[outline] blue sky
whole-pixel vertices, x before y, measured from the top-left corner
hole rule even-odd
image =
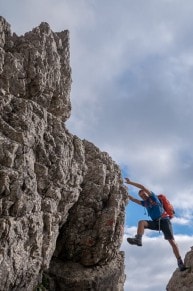
[[[71,93],[72,109],[71,117],[66,124],[70,131],[81,138],[91,141],[103,151],[107,151],[123,171],[123,175],[143,184],[155,193],[165,193],[173,203],[177,214],[173,221],[176,239],[183,257],[193,244],[193,136],[192,132],[193,116],[193,36],[193,0],[185,0],[78,0],[0,0],[0,8],[1,14],[11,24],[12,30],[19,35],[31,30],[42,22],[48,22],[52,30],[56,32],[69,29],[70,33],[70,44],[72,75],[73,80]],[[169,245],[162,236],[147,231],[144,237],[143,248],[127,245],[126,237],[135,234],[136,230],[137,220],[146,218],[143,208],[131,203],[127,207],[125,233],[122,248],[125,252],[125,267],[127,278],[124,291],[163,291],[169,279],[176,268],[176,262]],[[134,197],[137,193],[135,188],[128,187]],[[151,280],[153,271],[155,279]]]

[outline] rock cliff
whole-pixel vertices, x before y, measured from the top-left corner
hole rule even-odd
[[[71,85],[71,75],[69,45],[69,31],[64,31],[57,33],[53,32],[47,23],[43,23],[21,37],[11,32],[10,26],[3,17],[0,17],[0,291],[14,290],[18,291],[47,290],[123,290],[124,278],[124,255],[119,250],[122,241],[124,220],[124,211],[127,200],[127,192],[123,184],[120,169],[107,153],[101,151],[92,143],[71,134],[65,126],[65,121],[70,117],[71,111],[70,95]]]
[[[169,282],[166,289],[168,291],[193,291],[193,247],[191,247],[191,250],[186,254],[185,259],[185,265],[189,268],[183,272],[181,272],[177,269],[174,273]]]

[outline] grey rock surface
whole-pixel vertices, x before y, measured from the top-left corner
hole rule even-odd
[[[184,262],[188,269],[182,272],[181,272],[177,269],[173,274],[167,286],[166,290],[169,291],[193,291],[193,247],[191,247],[191,250],[186,254]]]
[[[123,290],[124,278],[124,257],[119,251],[123,235],[124,217],[124,212],[127,201],[127,192],[122,180],[120,169],[108,154],[99,150],[94,144],[71,134],[65,126],[65,121],[70,117],[71,111],[70,95],[71,85],[70,51],[69,44],[69,31],[64,31],[57,33],[52,31],[47,23],[43,23],[21,37],[11,32],[10,26],[3,17],[0,17],[0,279],[0,291],[16,290],[21,291],[32,291],[42,282],[42,273],[49,278],[50,286],[56,286],[61,281],[56,290],[109,290],[97,288],[103,284],[107,287],[107,282],[111,282],[110,290]],[[90,272],[91,276],[84,284],[82,278]],[[69,277],[71,277],[71,289],[64,289],[69,287]],[[61,280],[61,269],[65,270]],[[77,289],[78,284],[85,287]],[[48,285],[46,290],[53,290]]]

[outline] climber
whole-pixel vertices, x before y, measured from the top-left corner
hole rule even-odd
[[[134,238],[127,238],[128,243],[132,245],[142,246],[142,237],[146,228],[153,230],[160,230],[164,233],[164,238],[169,242],[173,250],[173,252],[177,260],[178,266],[181,272],[187,269],[182,261],[178,246],[174,238],[172,226],[169,216],[165,213],[161,203],[156,195],[152,192],[139,183],[133,182],[128,178],[125,178],[125,183],[136,187],[140,189],[138,194],[142,200],[139,200],[129,195],[128,196],[131,201],[140,205],[146,208],[148,213],[152,220],[140,220],[138,223],[137,233]]]

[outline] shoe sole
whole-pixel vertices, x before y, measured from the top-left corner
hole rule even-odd
[[[142,244],[136,243],[132,241],[134,240],[131,240],[128,238],[127,237],[127,242],[132,245],[142,246]]]
[[[186,270],[190,270],[192,268],[190,267],[185,267],[181,269],[179,267],[180,272],[182,272]]]

